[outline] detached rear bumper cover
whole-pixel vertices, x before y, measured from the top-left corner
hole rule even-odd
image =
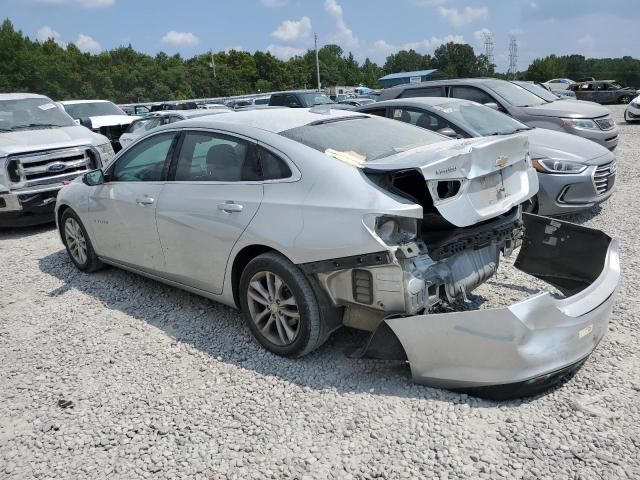
[[[567,297],[558,299],[545,292],[505,308],[426,315],[386,319],[373,335],[363,354],[379,358],[406,358],[410,364],[413,378],[416,382],[437,387],[466,390],[482,395],[482,387],[506,386],[504,398],[534,393],[551,384],[547,379],[562,378],[557,372],[569,372],[577,368],[595,348],[606,332],[620,277],[618,243],[602,232],[549,218],[524,214],[525,238],[515,265],[521,270],[543,280],[562,291]],[[489,388],[492,398],[500,398],[494,388]]]

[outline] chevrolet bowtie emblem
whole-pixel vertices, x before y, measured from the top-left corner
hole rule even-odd
[[[500,156],[496,161],[496,165],[502,168],[503,167],[507,164],[508,160],[508,157],[506,156]]]

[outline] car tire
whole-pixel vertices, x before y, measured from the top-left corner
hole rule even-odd
[[[96,271],[104,267],[104,264],[98,259],[86,230],[76,213],[72,209],[68,209],[63,212],[60,224],[60,228],[62,239],[68,254],[72,261],[79,270],[87,273]]]
[[[313,351],[322,344],[321,333],[322,316],[319,302],[308,279],[302,271],[282,255],[274,252],[269,252],[258,256],[249,262],[242,273],[239,286],[239,294],[242,311],[249,328],[257,341],[266,349],[278,355],[288,357],[301,357]]]
[[[624,104],[628,104],[632,99],[633,98],[629,95],[622,95],[619,99],[619,103]]]

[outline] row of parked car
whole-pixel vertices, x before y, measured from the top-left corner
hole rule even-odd
[[[241,309],[252,334],[263,347],[278,355],[300,357],[318,348],[336,329],[344,325],[372,333],[357,355],[408,361],[415,381],[493,398],[509,398],[535,393],[556,383],[580,366],[604,336],[619,280],[618,244],[602,232],[530,213],[564,214],[592,206],[613,194],[617,129],[607,109],[596,104],[537,96],[533,87],[492,79],[470,79],[409,84],[383,91],[375,103],[337,107],[321,93],[309,91],[278,92],[270,97],[269,105],[164,111],[134,119],[118,139],[126,147],[116,155],[107,139],[83,109],[77,123],[64,111],[73,104],[59,105],[40,95],[0,95],[0,217],[52,212],[69,257],[79,270],[90,273],[107,264],[120,267]],[[436,306],[463,300],[496,273],[500,260],[520,247],[515,266],[553,286],[564,298],[543,293],[506,308],[435,313]]]
[[[602,104],[627,104],[640,94],[640,90],[635,90],[629,87],[623,86],[614,80],[596,80],[593,78],[582,79],[577,82],[567,78],[558,78],[547,81],[543,84],[555,93],[561,95],[569,95],[580,100],[596,102]]]

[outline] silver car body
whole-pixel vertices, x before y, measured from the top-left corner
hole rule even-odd
[[[390,130],[399,122],[323,108],[256,110],[190,120],[162,127],[142,137],[128,151],[145,140],[166,132],[200,131],[215,132],[247,139],[278,155],[290,167],[290,176],[276,180],[237,182],[116,182],[90,186],[78,180],[63,189],[57,200],[57,219],[66,208],[72,208],[85,226],[97,254],[103,261],[174,285],[237,308],[238,300],[235,265],[256,247],[278,251],[303,271],[330,303],[344,314],[328,333],[343,324],[377,332],[386,325],[393,329],[403,346],[417,380],[444,387],[493,385],[537,377],[571,364],[579,353],[588,355],[602,336],[617,283],[616,245],[611,239],[598,243],[593,258],[609,255],[609,263],[593,267],[610,280],[599,283],[598,297],[579,294],[557,303],[543,293],[487,322],[485,313],[469,312],[460,315],[485,335],[465,332],[455,314],[451,318],[421,314],[443,298],[461,298],[496,273],[501,250],[507,254],[519,243],[519,205],[537,191],[537,176],[530,165],[526,136],[439,141],[440,137],[432,133],[428,145],[412,147],[366,163],[356,152],[315,149],[282,134],[302,126],[349,121],[366,143],[368,124],[358,127],[363,120]],[[421,240],[383,240],[375,222],[381,218],[394,218],[404,222],[427,221],[422,206],[398,192],[383,188],[379,179],[404,172],[426,181],[426,189],[416,190],[416,195],[431,195],[438,222],[450,222],[454,232],[473,232],[481,240],[470,249],[457,242],[441,248],[438,258]],[[546,248],[531,248],[543,255],[563,254],[565,235],[560,222],[535,216],[544,226],[531,232],[547,231]],[[437,339],[447,351],[443,360],[458,356],[444,374],[425,369],[423,358],[432,358],[421,346]],[[491,341],[500,341],[499,357],[484,362],[502,362],[500,374],[471,364],[474,341],[484,353],[493,346]],[[370,278],[367,303],[359,299],[354,280],[355,271],[364,271]],[[526,324],[529,334],[502,341],[503,330]],[[588,313],[590,332],[573,337],[566,329],[584,321]],[[520,348],[524,340],[532,350],[553,350],[547,358],[522,355]],[[458,193],[444,194],[438,187],[460,181]],[[495,326],[499,330],[494,339],[490,336]],[[502,232],[495,222],[508,226]],[[127,150],[113,160],[115,165]],[[389,315],[404,317],[393,321]]]
[[[113,156],[113,151],[107,138],[77,125],[61,110],[62,114],[68,119],[70,125],[53,128],[33,128],[8,131],[1,130],[4,122],[0,121],[0,223],[4,217],[10,224],[49,222],[53,220],[52,212],[56,194],[65,183],[90,170],[110,161]],[[41,106],[46,109],[60,108],[47,97],[35,94],[17,93],[13,94],[0,94],[0,101],[19,101],[23,99],[36,99],[45,102]],[[16,173],[17,178],[11,179],[10,169]],[[28,216],[37,213],[37,218],[31,220]]]
[[[586,166],[583,172],[575,173],[538,173],[540,187],[537,196],[537,213],[544,215],[564,215],[574,213],[589,208],[608,199],[614,191],[616,160],[614,153],[596,143],[577,136],[540,128],[532,128],[518,133],[529,138],[529,148],[532,160],[546,160],[577,163]],[[470,137],[479,137],[483,134],[457,119],[447,112],[447,105],[462,105],[474,102],[443,97],[418,97],[378,102],[372,105],[364,106],[356,110],[367,113],[385,108],[388,118],[394,118],[394,109],[403,108],[430,113]],[[476,104],[489,114],[498,115],[487,107]],[[443,128],[439,123],[436,128]]]
[[[608,109],[593,102],[559,99],[555,101],[545,101],[523,88],[503,80],[471,78],[473,79],[461,79],[433,81],[410,85],[404,85],[384,90],[378,100],[384,100],[422,96],[443,96],[470,100],[485,104],[493,103],[495,107],[529,126],[549,129],[579,136],[592,140],[611,150],[616,148],[618,141],[618,130]],[[528,96],[525,104],[515,104],[506,99],[506,92],[522,96],[522,101]],[[527,93],[524,96],[518,89]],[[436,89],[440,91],[428,92]]]

